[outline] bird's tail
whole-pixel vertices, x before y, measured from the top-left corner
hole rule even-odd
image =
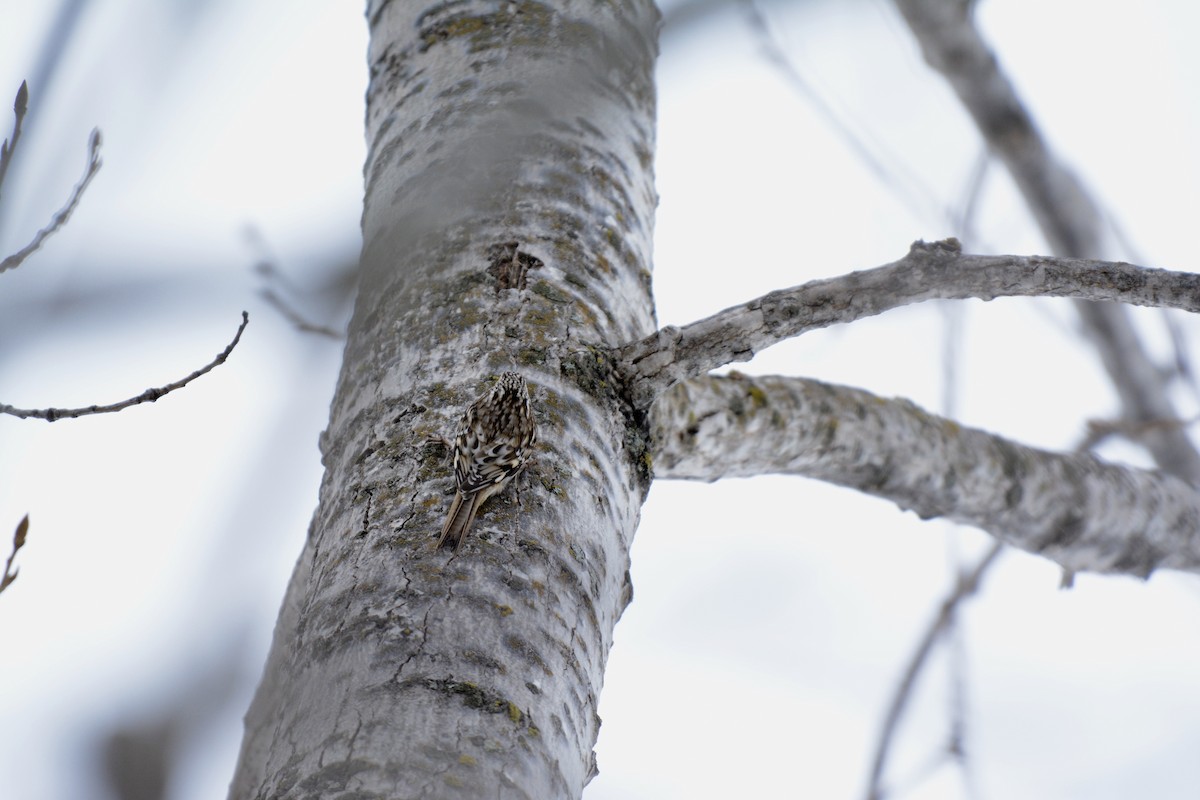
[[[460,491],[456,491],[455,495],[435,549],[450,549],[457,551],[475,519],[479,507],[483,499],[484,492],[478,491],[465,495]]]

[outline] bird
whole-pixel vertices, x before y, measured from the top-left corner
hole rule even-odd
[[[472,403],[465,412],[453,443],[453,458],[456,492],[435,548],[457,551],[470,528],[480,507],[487,499],[503,490],[523,467],[529,458],[531,449],[537,438],[537,430],[526,382],[518,372],[508,371],[503,373],[491,389]]]

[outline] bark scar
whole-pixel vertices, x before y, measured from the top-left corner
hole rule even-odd
[[[496,293],[509,289],[525,290],[528,270],[542,267],[544,262],[531,254],[520,251],[518,241],[509,241],[490,245],[488,249],[489,266],[487,271],[495,280]]]

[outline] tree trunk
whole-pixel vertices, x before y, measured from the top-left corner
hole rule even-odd
[[[654,331],[649,265],[655,193],[651,174],[657,13],[652,2],[377,2],[367,9],[371,34],[361,284],[330,420],[320,443],[326,470],[309,535],[285,597],[261,684],[250,709],[231,798],[326,797],[578,797],[595,768],[596,707],[615,622],[629,600],[628,552],[649,478],[645,423],[617,393],[608,350]],[[532,464],[502,493],[487,502],[458,553],[433,549],[455,486],[448,453],[431,439],[452,436],[465,407],[507,369],[527,377],[540,434]]]

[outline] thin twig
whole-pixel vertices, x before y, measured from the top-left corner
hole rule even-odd
[[[1094,419],[1087,422],[1085,438],[1076,450],[1080,452],[1092,451],[1110,437],[1120,436],[1131,442],[1140,444],[1149,432],[1165,430],[1183,430],[1193,426],[1200,422],[1200,416],[1187,419],[1150,420],[1138,422],[1126,420],[1104,420]]]
[[[38,249],[47,238],[61,228],[68,220],[78,204],[84,191],[98,171],[102,163],[99,153],[102,140],[100,131],[97,127],[92,132],[89,139],[89,158],[83,177],[73,190],[67,202],[52,218],[49,224],[37,232],[31,242],[20,250],[0,262],[0,273],[19,266],[26,258]]]
[[[307,318],[277,291],[271,284],[286,292],[295,293],[300,291],[278,266],[277,261],[259,230],[253,226],[246,228],[246,239],[251,246],[259,250],[259,258],[253,267],[266,284],[259,290],[260,296],[298,330],[302,332],[315,334],[339,341],[345,339],[344,334],[330,327],[312,322]]]
[[[28,106],[28,91],[27,84],[24,80],[18,90],[14,103],[14,123],[11,138],[4,141],[0,148],[0,187],[2,187],[10,164],[22,131],[23,124]]]
[[[741,0],[739,6],[758,44],[763,58],[776,68],[792,88],[807,101],[816,113],[825,120],[846,145],[884,186],[889,188],[917,214],[924,213],[940,220],[951,216],[939,201],[935,192],[897,156],[880,143],[869,144],[858,132],[846,113],[838,110],[802,74],[773,34],[765,16],[754,0]]]
[[[963,575],[952,593],[946,598],[920,644],[915,651],[896,691],[886,717],[875,753],[867,795],[868,800],[878,800],[884,796],[881,783],[887,756],[899,722],[921,671],[936,642],[952,622],[961,603],[977,592],[983,576],[1004,548],[1004,542],[997,541],[970,574]]]
[[[19,568],[13,569],[13,562],[19,550],[24,546],[29,525],[29,516],[27,513],[19,523],[15,531],[13,539],[13,548],[11,554],[8,558],[3,574],[0,578],[0,592],[4,591],[8,586],[14,582],[19,572]]]
[[[233,339],[226,348],[205,366],[179,380],[161,387],[148,389],[139,395],[120,402],[104,406],[94,406],[72,409],[19,409],[9,405],[0,404],[0,412],[21,418],[37,418],[53,421],[64,418],[74,418],[87,415],[116,412],[132,406],[147,402],[153,402],[167,394],[181,388],[225,362],[238,343],[248,322],[248,312],[242,311],[242,320]]]
[[[291,306],[270,288],[262,288],[259,292],[260,296],[298,330],[307,333],[311,333],[335,340],[341,340],[345,338],[343,334],[327,326],[320,325],[309,321],[298,311]]]

